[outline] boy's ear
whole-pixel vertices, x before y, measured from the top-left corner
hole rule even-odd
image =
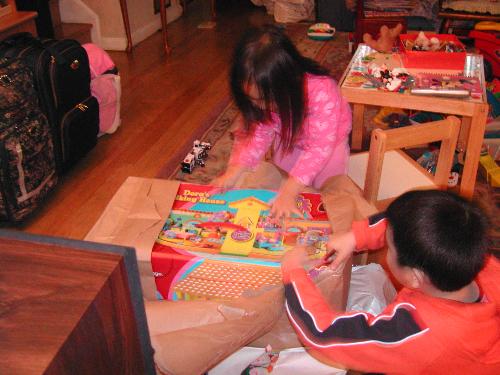
[[[413,289],[421,289],[424,284],[426,283],[427,277],[424,272],[416,268],[411,268],[411,278],[410,282]]]

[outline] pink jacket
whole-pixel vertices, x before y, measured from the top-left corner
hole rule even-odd
[[[351,130],[352,118],[350,106],[341,95],[340,91],[336,83],[331,77],[308,74],[305,82],[307,93],[307,102],[306,115],[303,125],[303,130],[295,143],[293,152],[300,153],[294,165],[288,173],[303,184],[310,186],[315,177],[320,173],[332,154],[336,146],[346,141]],[[230,163],[244,166],[251,169],[255,169],[273,143],[279,146],[281,137],[281,122],[278,115],[273,113],[271,123],[256,123],[249,132],[241,131],[237,132]]]

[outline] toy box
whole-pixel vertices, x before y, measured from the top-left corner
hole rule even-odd
[[[319,194],[301,193],[296,203],[305,216],[279,220],[269,217],[269,210],[276,192],[268,190],[235,189],[224,192],[210,186],[191,184],[181,184],[179,188],[169,216],[153,246],[151,257],[152,267],[159,298],[173,300],[213,299],[220,300],[236,298],[241,296],[245,290],[255,290],[265,285],[277,285],[281,283],[280,261],[284,253],[295,244],[309,245],[310,257],[321,258],[325,255],[327,235],[331,233],[331,226]]]
[[[475,48],[479,50],[484,57],[485,61],[491,65],[492,74],[496,77],[500,77],[500,32],[489,31],[491,32],[474,30],[469,33],[470,37],[474,39],[475,43]]]
[[[416,39],[419,34],[401,34],[399,41],[402,61],[405,68],[441,69],[463,71],[467,54],[463,45],[455,35],[451,34],[424,34],[428,39],[437,38],[441,44],[451,43],[456,46],[461,50],[460,52],[430,51],[416,51],[411,49],[411,45]]]

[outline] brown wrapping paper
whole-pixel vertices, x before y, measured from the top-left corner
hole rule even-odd
[[[213,301],[155,301],[153,278],[151,274],[150,255],[152,246],[170,210],[179,182],[164,180],[129,177],[117,192],[99,220],[87,236],[88,240],[136,247],[146,304],[146,312],[157,368],[165,374],[202,374],[241,347],[249,344],[263,346],[270,344],[276,349],[296,347],[300,344],[284,312],[283,287],[276,287],[234,300],[221,302]],[[361,218],[376,211],[363,199],[360,192],[347,176],[339,176],[328,180],[322,191],[323,199],[334,231],[339,232],[349,230],[352,220]],[[351,268],[349,263],[343,270],[323,272],[315,282],[334,309],[345,309]],[[281,173],[265,162],[259,169],[242,182],[241,187],[278,189]]]
[[[329,179],[325,184],[321,192],[323,201],[334,232],[342,232],[350,230],[353,219],[362,216],[357,210],[358,206],[367,212],[373,210],[370,205],[365,207],[363,202],[367,202],[360,196],[361,192],[352,182],[347,176],[337,176]],[[321,292],[332,308],[339,310],[345,310],[348,294],[348,287],[350,280],[351,263],[347,263],[342,270],[331,270],[323,271],[315,281]],[[302,346],[285,313],[283,314],[274,326],[271,331],[249,344],[249,346],[258,347],[264,347],[269,344],[276,350]]]
[[[182,301],[176,302],[168,301],[146,302],[146,311],[153,347],[155,351],[155,362],[158,368],[162,373],[179,375],[186,374],[202,374],[238,349],[267,332],[283,314],[284,306],[283,287],[275,287],[270,290],[266,290],[256,295],[223,302],[207,301]],[[179,327],[174,323],[179,322]]]

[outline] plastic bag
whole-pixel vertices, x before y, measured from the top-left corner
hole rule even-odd
[[[354,267],[352,269],[350,286],[347,304],[347,311],[365,311],[375,315],[380,314],[384,309],[395,297],[397,293],[394,287],[383,268],[378,264],[372,263],[367,265]]]

